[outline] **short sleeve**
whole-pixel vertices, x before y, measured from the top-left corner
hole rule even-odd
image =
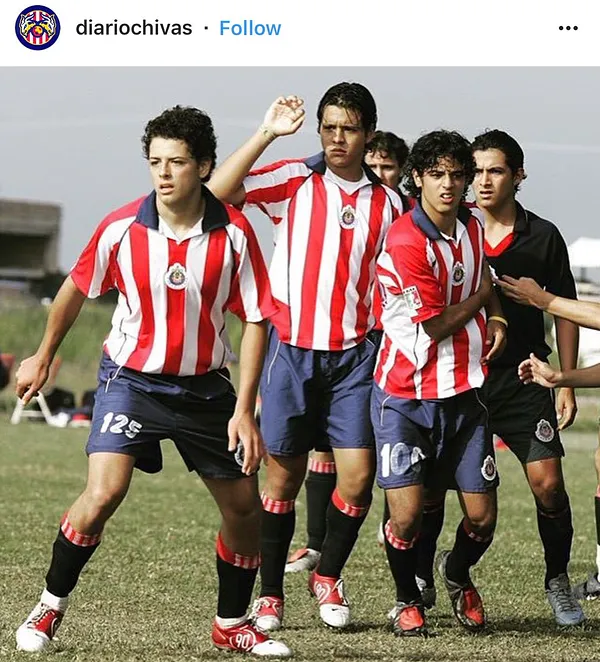
[[[577,299],[577,292],[574,278],[571,269],[567,246],[562,236],[556,227],[554,227],[550,243],[550,253],[547,264],[550,268],[546,287],[547,291],[558,296],[573,299]]]
[[[115,287],[114,276],[114,261],[119,244],[131,221],[113,221],[108,217],[98,227],[71,270],[70,275],[78,289],[88,298],[97,298]]]
[[[423,242],[414,243],[409,241],[400,241],[398,239],[387,246],[386,251],[390,258],[383,263],[388,265],[389,271],[393,274],[398,294],[403,297],[411,319],[415,323],[422,323],[442,313],[446,306],[444,296],[438,280],[435,275],[427,255],[427,245]]]
[[[227,306],[229,310],[244,322],[259,322],[270,317],[277,311],[272,299],[268,273],[264,258],[255,234],[250,224],[244,216],[240,214],[232,222],[227,229],[233,244],[236,265]]]

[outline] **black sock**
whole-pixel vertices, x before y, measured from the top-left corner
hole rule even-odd
[[[565,502],[562,508],[554,510],[545,509],[536,501],[537,511],[537,520],[539,533],[544,549],[546,567],[545,586],[548,589],[549,580],[554,578],[563,573],[567,574],[567,569],[570,558],[573,534],[572,515],[568,498],[565,493]]]
[[[326,532],[327,512],[328,507],[331,500],[331,496],[335,488],[337,477],[336,473],[325,473],[309,470],[305,483],[307,506],[307,532],[308,536],[307,547],[317,551],[321,551]]]
[[[343,568],[354,546],[360,529],[368,513],[369,505],[363,506],[352,506],[343,502],[335,490],[328,508],[327,521],[327,533],[322,548],[322,556],[317,570],[318,574],[327,577],[339,578]]]
[[[445,501],[431,503],[426,503],[424,508],[420,533],[415,546],[417,559],[416,574],[419,578],[423,579],[429,587],[433,586],[434,582],[433,570],[438,538],[443,527],[444,519]]]
[[[296,513],[292,502],[276,502],[278,503],[291,504],[291,511],[280,514],[263,510],[262,521],[261,552],[261,596],[267,596],[283,598],[283,583],[285,566],[289,549],[294,532]]]
[[[466,584],[469,580],[469,571],[471,567],[477,563],[491,544],[493,537],[493,532],[485,537],[468,532],[468,525],[464,518],[459,524],[457,528],[455,542],[454,546],[447,560],[446,569],[446,576],[452,581],[458,584]]]
[[[51,563],[46,576],[46,585],[49,592],[58,597],[65,597],[69,595],[76,585],[82,570],[100,543],[84,546],[77,545],[67,539],[60,528],[53,547]]]
[[[414,539],[410,541],[404,541],[394,536],[389,525],[386,521],[384,528],[385,549],[390,569],[396,585],[396,601],[408,603],[421,600],[421,596],[415,578],[417,563],[417,550]]]
[[[219,581],[217,615],[222,618],[240,618],[246,614],[249,606],[258,569],[260,558],[258,554],[254,557],[243,556],[230,551],[224,544],[220,535],[217,540],[217,549],[216,562]]]

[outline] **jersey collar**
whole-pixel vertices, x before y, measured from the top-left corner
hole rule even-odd
[[[202,224],[202,230],[204,234],[218,228],[224,227],[230,223],[228,212],[224,204],[216,198],[212,192],[204,185],[202,187],[202,193],[206,201],[206,207]],[[156,192],[152,191],[143,201],[136,216],[136,221],[149,228],[154,230],[158,230],[159,224],[159,219],[156,204]]]
[[[438,240],[443,238],[443,235],[437,227],[424,211],[419,200],[417,200],[411,214],[412,219],[416,226],[431,240]],[[470,210],[465,206],[461,204],[458,209],[457,216],[458,220],[466,227],[468,221],[471,216]]]
[[[325,159],[325,152],[321,152],[305,159],[304,162],[307,167],[317,174],[324,175],[327,167]],[[381,184],[382,182],[372,170],[364,163],[362,165],[364,173],[372,184]]]

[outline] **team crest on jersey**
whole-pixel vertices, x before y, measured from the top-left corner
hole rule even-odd
[[[536,438],[542,442],[547,443],[551,442],[554,439],[555,433],[554,429],[550,423],[545,419],[541,419],[537,424],[535,434]]]
[[[422,300],[416,286],[410,286],[402,291],[403,296],[406,304],[410,311],[414,313],[423,306]]]
[[[34,5],[28,7],[21,12],[16,21],[15,28],[16,35],[22,45],[32,50],[43,50],[48,48],[56,42],[60,33],[60,23],[58,17],[50,8],[40,5]]]
[[[481,468],[481,472],[486,481],[492,481],[496,478],[497,472],[496,466],[493,456],[488,455],[485,459]]]
[[[166,285],[172,289],[179,290],[184,289],[187,285],[187,273],[185,267],[179,263],[176,263],[170,266],[165,276]]]
[[[462,263],[457,261],[453,266],[452,275],[452,282],[454,286],[458,286],[463,284],[465,280],[465,269]]]
[[[354,227],[356,223],[356,214],[354,208],[350,205],[346,205],[342,210],[340,218],[340,224],[343,228],[350,229]]]

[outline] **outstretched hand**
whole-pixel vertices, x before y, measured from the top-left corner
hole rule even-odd
[[[529,358],[521,362],[518,368],[518,374],[520,379],[526,384],[535,383],[548,388],[553,388],[559,385],[561,376],[560,372],[554,369],[547,363],[539,359],[532,353]]]
[[[304,103],[302,99],[294,95],[285,97],[281,96],[274,101],[266,112],[262,126],[275,136],[281,136],[294,134],[303,124],[305,117]]]

